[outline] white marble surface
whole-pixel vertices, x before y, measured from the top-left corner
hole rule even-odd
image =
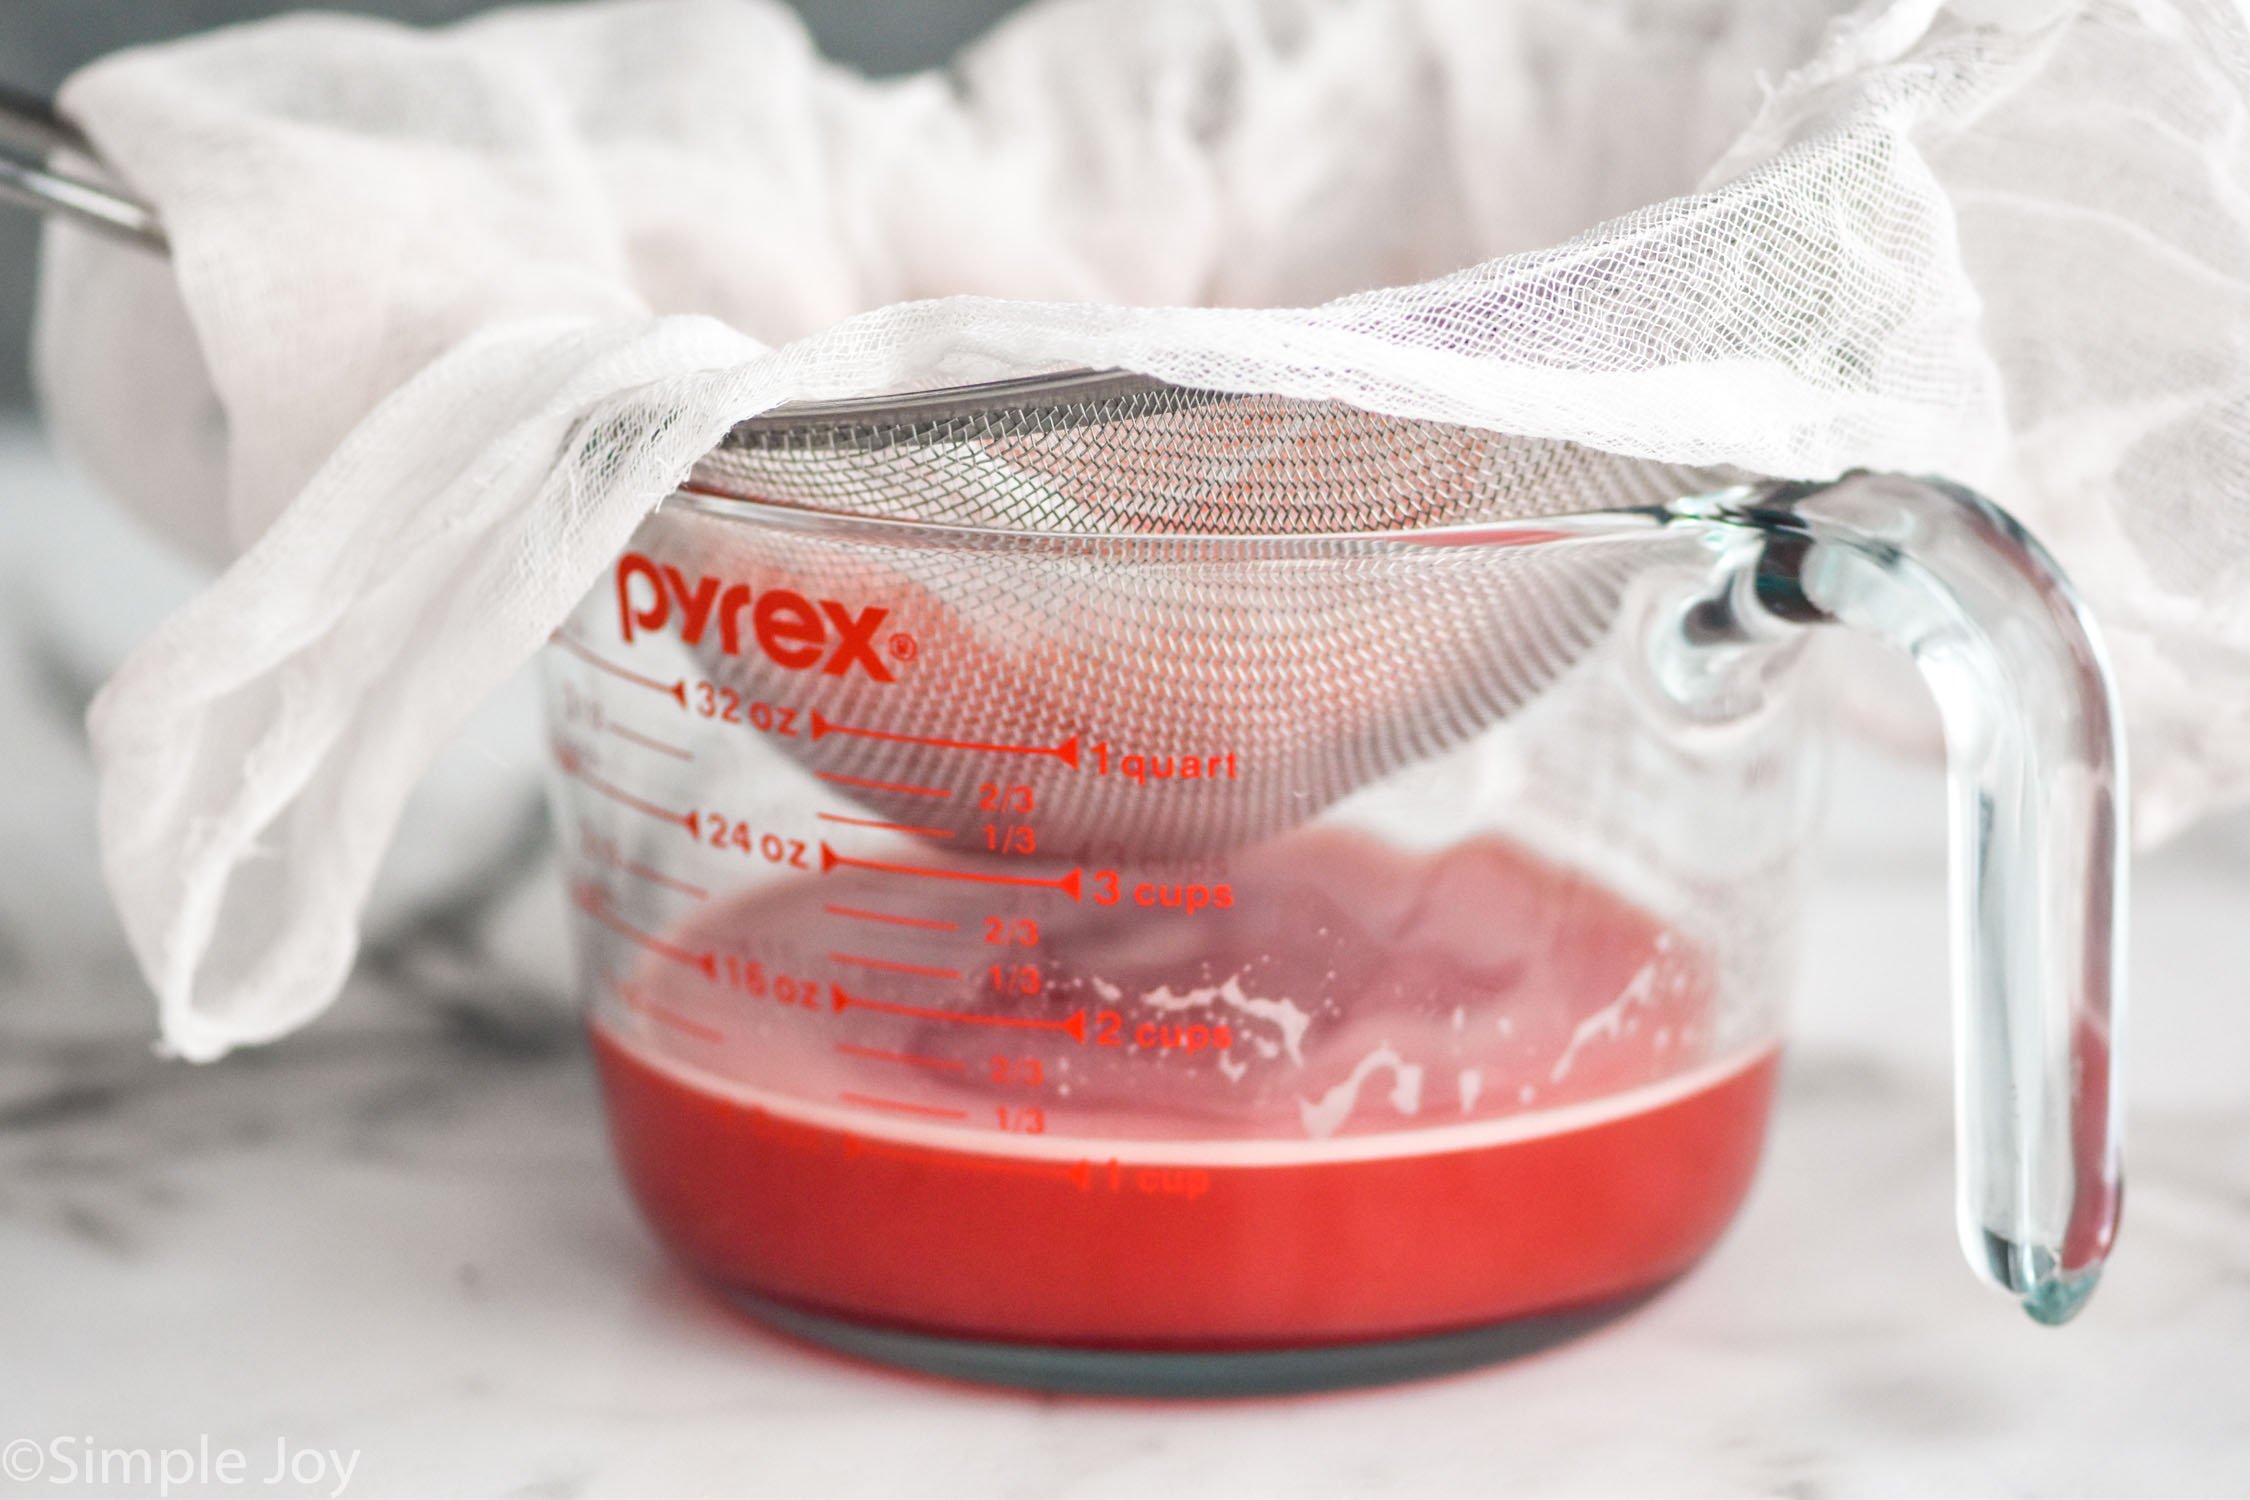
[[[2068,1330],[2039,1329],[1971,1278],[1952,1243],[1939,799],[1928,774],[1853,760],[1834,778],[1835,847],[1816,895],[1779,1127],[1748,1210],[1705,1266],[1640,1312],[1573,1344],[1499,1369],[1354,1395],[1205,1404],[1124,1403],[988,1392],[884,1373],[796,1347],[726,1313],[669,1267],[634,1218],[605,1160],[583,1054],[556,972],[561,903],[543,878],[489,903],[475,922],[438,920],[403,896],[378,921],[379,957],[334,1017],[287,1044],[199,1071],[149,1055],[149,1009],[100,896],[91,854],[91,791],[62,702],[179,580],[144,562],[21,429],[0,432],[0,1032],[0,1442],[82,1438],[110,1448],[241,1447],[251,1483],[174,1492],[256,1494],[278,1443],[358,1453],[349,1495],[1616,1495],[2250,1494],[2250,1082],[2250,834],[2218,826],[2141,863],[2135,907],[2132,1187],[2123,1243],[2103,1292]],[[464,772],[524,753],[502,721]],[[504,846],[512,812],[449,842]],[[0,1493],[98,1493],[98,1489],[0,1481]]]

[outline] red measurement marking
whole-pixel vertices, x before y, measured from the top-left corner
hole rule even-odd
[[[1055,1163],[961,1153],[924,1151],[845,1133],[842,1138],[845,1157],[871,1156],[910,1161],[926,1161],[947,1169],[1068,1181],[1082,1192],[1091,1189],[1096,1165],[1088,1159],[1069,1163]]]
[[[619,737],[637,745],[683,761],[693,761],[695,757],[691,750],[646,735],[613,721],[605,721],[604,727]]]
[[[706,889],[686,881],[670,876],[638,862],[624,861],[617,867],[624,871],[700,901],[707,900],[710,895]]]
[[[627,860],[606,846],[598,846],[593,852],[596,862],[605,867],[636,876],[701,901],[709,900],[709,892],[704,888],[666,874],[639,862]]]
[[[557,644],[594,667],[628,682],[662,692],[674,698],[682,708],[686,707],[686,684],[684,680],[676,680],[668,683],[633,671],[596,655],[567,634],[557,632],[550,637]]]
[[[953,793],[950,789],[912,784],[887,782],[826,771],[815,772],[820,778],[834,783],[872,790],[950,799]]]
[[[856,818],[827,812],[819,812],[817,818],[835,823],[881,830],[902,832],[926,837],[949,839],[954,836],[952,830],[871,819]]]
[[[937,966],[914,964],[862,955],[832,952],[826,956],[834,963],[864,967],[892,973],[955,980],[961,979],[961,971]]]
[[[1016,745],[957,740],[940,737],[913,735],[833,723],[816,710],[811,713],[811,738],[815,743],[831,733],[882,741],[979,752],[1053,757],[1075,770],[1079,765],[1079,736],[1074,735],[1054,746]]]
[[[724,1033],[714,1028],[644,999],[629,987],[618,985],[613,982],[611,987],[628,1009],[705,1042],[716,1044],[725,1041]]]
[[[823,909],[828,914],[839,917],[939,931],[951,932],[959,930],[959,923],[950,921],[874,911],[828,903]]]
[[[873,1108],[912,1114],[929,1118],[952,1120],[966,1120],[969,1114],[963,1109],[929,1106],[854,1093],[844,1092],[836,1096],[843,1102]]]
[[[893,1052],[847,1043],[838,1042],[834,1049],[840,1053],[865,1059],[890,1062],[948,1072],[966,1072],[967,1064],[960,1060]]]
[[[605,796],[641,813],[679,826],[692,832],[693,828],[688,815],[666,808],[635,795],[596,775],[586,767],[582,756],[574,747],[558,743],[553,750],[555,761],[563,772]]]
[[[1081,895],[1082,869],[1075,867],[1062,876],[1050,878],[1005,875],[982,872],[881,862],[838,854],[825,840],[821,845],[821,869],[824,874],[841,866],[909,876],[1011,886],[1055,889],[1077,902]]]
[[[830,984],[832,1011],[839,1012],[854,1007],[912,1018],[1009,1029],[1061,1031],[1081,1043],[1085,1041],[1086,1015],[1083,1008],[1066,1018],[1026,1017],[908,1005],[853,995],[838,985]]]
[[[698,970],[707,979],[716,980],[717,965],[715,955],[709,951],[693,952],[666,942],[626,923],[609,910],[606,894],[599,886],[582,883],[574,889],[574,902],[589,916],[609,929],[658,955]]]

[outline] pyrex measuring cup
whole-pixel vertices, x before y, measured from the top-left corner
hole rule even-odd
[[[1808,752],[1791,663],[1819,625],[1867,629],[1913,653],[1942,708],[1954,767],[1961,1234],[1974,1266],[2044,1321],[2066,1319],[2093,1287],[2118,1214],[2114,931],[2121,892],[2117,728],[2095,640],[2046,556],[1990,505],[1942,483],[1861,474],[1827,486],[1740,486],[1567,448],[1291,403],[1088,377],[783,414],[748,424],[649,520],[547,653],[555,783],[594,1042],[623,1172],[655,1229],[689,1266],[770,1320],[876,1357],[1008,1380],[1160,1390],[1347,1380],[1458,1360],[1479,1330],[1619,1303],[1677,1276],[1714,1242],[1749,1185],[1772,1099],[1795,926]]]

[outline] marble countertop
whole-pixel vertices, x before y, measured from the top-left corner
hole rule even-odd
[[[1830,850],[1812,905],[1779,1124],[1748,1209],[1705,1265],[1641,1310],[1578,1341],[1497,1369],[1356,1394],[1195,1404],[1068,1399],[979,1390],[869,1369],[789,1343],[729,1314],[670,1267],[636,1220],[605,1158],[586,1060],[559,969],[561,901],[513,804],[464,824],[479,773],[528,753],[520,702],[500,705],[408,844],[409,879],[377,911],[369,963],[336,1014],[286,1044],[198,1070],[150,1054],[151,1009],[102,898],[92,855],[92,792],[71,715],[107,657],[187,582],[60,472],[21,426],[0,436],[0,1052],[0,1458],[23,1438],[81,1457],[95,1449],[242,1449],[247,1478],[173,1493],[333,1493],[346,1454],[350,1495],[974,1495],[979,1496],[2250,1494],[2250,935],[2250,826],[2224,822],[2141,862],[2135,899],[2131,1189],[2126,1228],[2106,1285],[2081,1320],[2061,1332],[2036,1327],[1972,1278],[1953,1245],[1940,798],[1931,773],[1853,757],[1833,777]],[[446,893],[470,853],[528,872],[466,904]],[[0,1477],[0,1494],[156,1493],[155,1487],[22,1484]],[[321,1477],[261,1489],[279,1446]]]

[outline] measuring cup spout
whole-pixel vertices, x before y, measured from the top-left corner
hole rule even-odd
[[[1831,483],[1773,487],[1732,506],[1722,528],[1758,534],[1746,591],[1760,628],[1839,623],[1902,647],[1917,665],[1941,713],[1950,768],[1959,1227],[1970,1263],[2042,1323],[2066,1322],[2088,1298],[2111,1247],[2121,1204],[2122,910],[2126,887],[2125,751],[2110,673],[2092,623],[2049,555],[2008,516],[1973,492],[1941,481],[1860,472]]]

